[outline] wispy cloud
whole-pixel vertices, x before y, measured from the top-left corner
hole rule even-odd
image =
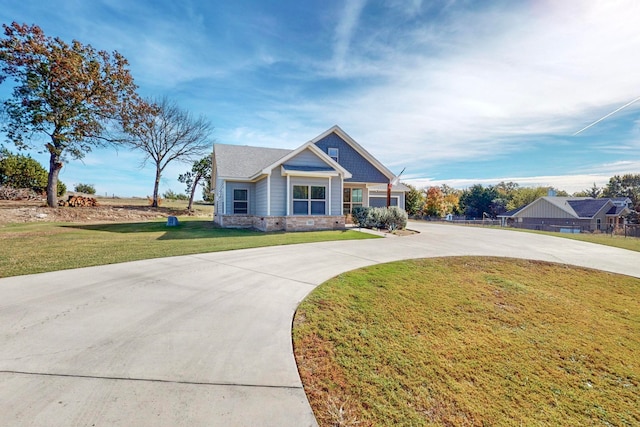
[[[344,9],[340,15],[335,31],[335,39],[333,57],[333,65],[339,74],[345,69],[347,57],[352,39],[357,28],[361,13],[366,3],[366,0],[349,0],[345,2]]]

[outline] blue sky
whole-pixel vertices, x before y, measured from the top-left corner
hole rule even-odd
[[[572,134],[640,95],[640,2],[611,0],[451,1],[388,0],[368,1],[157,1],[4,0],[0,13],[0,23],[16,22],[40,25],[47,35],[78,40],[103,50],[117,50],[128,59],[141,96],[169,96],[190,112],[207,116],[215,128],[212,138],[221,143],[294,148],[337,124],[396,173],[406,167],[404,180],[419,186],[447,184],[463,188],[475,183],[490,184],[509,179],[524,185],[551,185],[571,192],[606,183],[613,174],[640,173],[640,101],[578,135]],[[153,186],[153,168],[140,168],[142,154],[124,150],[101,149],[88,154],[83,161],[68,161],[60,175],[69,188],[78,182],[94,184],[101,195],[150,196]],[[160,190],[184,191],[175,178],[190,166],[176,162],[165,171]],[[0,84],[0,98],[9,95],[10,83]],[[48,159],[33,152],[46,166]]]

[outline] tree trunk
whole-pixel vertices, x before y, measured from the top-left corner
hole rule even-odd
[[[158,201],[158,197],[159,185],[161,176],[161,172],[160,168],[156,167],[156,173],[154,185],[154,190],[153,194],[152,207],[157,207],[159,206]]]
[[[191,212],[192,210],[192,206],[196,189],[201,178],[201,176],[199,175],[195,177],[191,190],[191,192],[190,197],[188,205],[188,211]]]
[[[47,205],[50,207],[57,207],[57,199],[58,177],[60,171],[63,166],[60,160],[60,155],[50,151],[50,161],[48,178],[47,189]]]

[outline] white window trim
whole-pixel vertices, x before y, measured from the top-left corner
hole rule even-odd
[[[248,188],[234,188],[232,191],[232,210],[234,215],[249,215],[250,206],[249,203],[250,197]],[[235,203],[237,202],[246,203],[247,208],[246,209],[246,213],[236,213],[235,210]],[[236,190],[245,191],[247,196],[246,200],[236,200],[235,198],[235,194]]]
[[[297,186],[302,187],[307,187],[308,191],[308,199],[295,199],[292,194],[289,205],[293,208],[294,202],[299,201],[307,201],[307,213],[304,215],[300,214],[296,214],[294,210],[294,215],[307,216],[316,216],[327,215],[327,208],[328,204],[327,195],[328,193],[326,185],[302,184],[293,184],[290,188],[293,195],[293,187]],[[324,214],[311,214],[311,203],[314,201],[323,201],[325,205],[324,206]],[[324,188],[325,199],[311,199],[311,187],[320,187]]]
[[[331,158],[338,163],[339,163],[339,148],[335,147],[328,147],[327,150],[327,155]],[[336,155],[334,156],[331,155],[331,150],[335,150]]]

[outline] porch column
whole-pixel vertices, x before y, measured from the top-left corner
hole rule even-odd
[[[267,176],[267,216],[271,216],[271,170]]]
[[[286,192],[286,215],[289,216],[290,214],[290,175],[287,174],[286,177],[286,187],[287,185]]]
[[[331,204],[331,190],[332,178],[328,176],[328,213],[325,214],[330,215],[332,215]]]

